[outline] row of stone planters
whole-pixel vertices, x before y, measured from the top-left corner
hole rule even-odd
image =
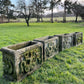
[[[82,43],[83,41],[83,34],[80,32],[74,32],[76,33],[65,34],[59,35],[49,36],[37,39],[36,39],[33,41],[26,42],[10,46],[2,48],[1,50],[3,55],[3,64],[4,62],[3,70],[3,76],[6,78],[10,80],[16,81],[21,80],[28,75],[32,73],[42,65],[43,61],[48,60],[46,59],[51,58],[61,51],[65,49],[69,48],[73,46],[76,46]]]
[[[76,33],[71,33],[59,35],[54,35],[54,37],[58,37],[59,39],[59,51],[62,51],[73,46],[75,46],[79,45],[83,43],[83,33],[81,32],[74,32]]]

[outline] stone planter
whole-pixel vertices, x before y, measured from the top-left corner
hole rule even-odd
[[[57,37],[48,36],[46,37],[40,38],[33,40],[35,41],[43,43],[43,59],[46,60],[49,58],[51,58],[56,55],[59,51],[59,38]]]
[[[42,43],[38,43],[33,41],[28,41],[30,42],[26,42],[18,44],[11,46],[5,47],[1,49],[3,56],[3,62],[4,64],[3,69],[3,73],[4,77],[10,80],[15,81],[23,79],[24,77],[30,74],[36,70],[38,68],[39,68],[43,61],[43,45]]]
[[[69,48],[73,46],[73,34],[64,34],[60,35],[54,35],[55,37],[59,37],[59,51],[63,51],[65,49]]]
[[[74,41],[73,42],[74,46],[75,46],[79,45],[83,43],[83,33],[81,32],[75,32],[74,34],[73,32],[73,37]]]

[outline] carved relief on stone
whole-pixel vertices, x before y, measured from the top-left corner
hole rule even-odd
[[[14,55],[6,52],[3,52],[3,71],[4,77],[8,78],[9,76],[12,81],[12,78],[16,79],[15,66],[15,64]]]
[[[74,46],[75,46],[79,45],[83,43],[83,33],[81,32],[75,32],[74,34],[73,32],[73,37],[74,41],[73,42]]]
[[[47,43],[45,43],[45,51],[46,57],[49,57],[53,55],[53,54],[58,52],[59,51],[58,48],[58,39],[55,40]]]
[[[4,67],[3,65],[4,69],[4,73],[9,75],[13,74],[14,69],[13,71],[14,68],[14,64],[12,58],[11,60],[11,56],[7,55],[9,54],[4,53],[4,58],[3,56],[4,60],[3,58]]]
[[[24,52],[21,57],[20,60],[19,66],[20,68],[20,73],[26,73],[31,71],[35,68],[34,67],[42,63],[41,50],[40,52],[41,48],[40,46],[39,48],[38,48]]]
[[[77,45],[81,43],[82,41],[82,34],[78,34],[77,33],[76,38]]]
[[[64,37],[63,40],[63,47],[64,49],[69,48],[74,45],[72,44],[73,42],[73,37],[71,36],[66,36],[68,37]]]

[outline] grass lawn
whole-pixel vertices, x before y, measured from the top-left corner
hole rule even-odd
[[[48,60],[43,64],[41,68],[36,71],[31,75],[27,77],[21,82],[17,82],[17,83],[6,81],[3,77],[3,71],[2,56],[0,52],[0,84],[84,84],[84,44],[81,45],[76,47],[73,47],[69,49],[67,49],[62,52],[61,52],[53,58]],[[26,27],[26,24],[24,23],[7,23],[5,24],[0,24],[0,48],[6,46],[22,42],[32,40],[36,38],[37,38],[50,35],[60,34],[74,32],[83,32],[84,34],[84,23],[30,23],[30,27]]]

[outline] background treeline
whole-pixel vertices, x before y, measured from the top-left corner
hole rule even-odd
[[[74,14],[76,18],[75,17],[75,22],[78,22],[78,17],[80,16],[83,21],[84,19],[84,6],[78,2],[78,0],[74,2],[70,0],[66,0],[63,2],[60,0],[27,0],[29,1],[25,0],[18,0],[16,4],[12,4],[10,0],[0,0],[0,22],[3,22],[3,19],[6,18],[8,23],[9,21],[10,23],[10,19],[24,18],[26,23],[27,23],[27,26],[29,26],[29,22],[30,18],[35,18],[38,20],[35,22],[43,22],[43,18],[46,17],[44,18],[48,17],[50,18],[50,22],[52,22],[53,24],[54,20],[53,21],[54,17],[58,17],[63,16],[63,22],[66,22],[66,16],[69,16],[69,14],[73,14],[70,16],[74,16],[72,15]],[[58,13],[54,13],[54,10],[59,8],[59,7],[64,9],[64,12],[61,12],[57,14]],[[46,10],[50,10],[51,12],[51,14],[44,15],[44,14]]]

